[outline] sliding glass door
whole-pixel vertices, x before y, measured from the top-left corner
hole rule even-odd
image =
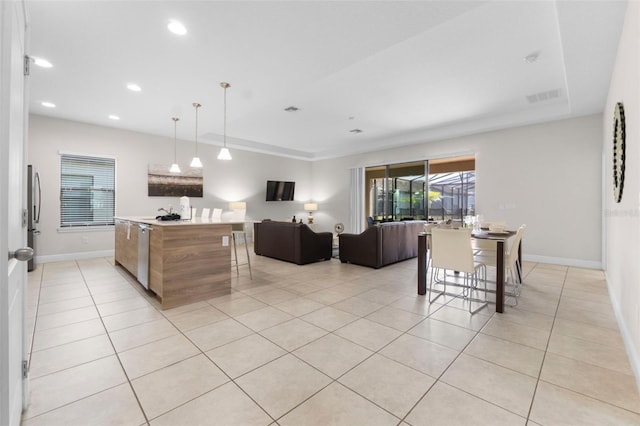
[[[419,219],[446,220],[462,220],[463,216],[475,214],[475,161],[473,157],[459,157],[453,158],[392,164],[366,168],[365,173],[365,203],[369,224],[379,222]]]

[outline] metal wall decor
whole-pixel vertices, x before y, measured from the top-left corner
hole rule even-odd
[[[624,109],[622,102],[617,102],[614,110],[613,133],[613,173],[614,199],[618,204],[621,200],[623,192],[625,172],[625,153],[626,135]]]

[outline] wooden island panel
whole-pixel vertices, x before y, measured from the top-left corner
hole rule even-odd
[[[164,309],[204,300],[231,293],[231,252],[230,248],[231,224],[192,224],[183,226],[154,226],[150,236],[149,279],[149,287],[159,298]],[[227,245],[223,246],[223,237],[227,237]]]
[[[138,224],[129,222],[116,221],[115,230],[115,259],[116,263],[121,265],[135,276],[137,275],[138,257]]]

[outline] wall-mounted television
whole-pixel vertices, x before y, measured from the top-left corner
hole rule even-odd
[[[283,181],[277,181],[267,180],[266,197],[266,201],[290,201],[294,200],[295,182]]]

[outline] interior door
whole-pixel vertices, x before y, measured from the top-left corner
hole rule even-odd
[[[25,140],[27,117],[26,113],[24,60],[26,48],[26,13],[24,1],[10,1],[2,0],[0,4],[0,187],[0,254],[0,337],[0,425],[19,425],[23,408],[26,403],[26,381],[23,377],[22,366],[26,356],[24,316],[27,263],[11,257],[11,253],[26,246],[26,145]],[[24,252],[18,251],[18,257],[25,259]]]

